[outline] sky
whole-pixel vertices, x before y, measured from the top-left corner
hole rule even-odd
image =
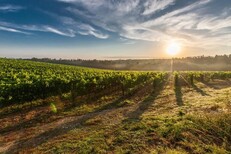
[[[75,59],[79,58],[86,59],[106,59],[139,58],[163,58],[170,57],[166,53],[167,46],[172,42],[177,42],[181,47],[181,52],[176,56],[181,57],[191,56],[231,54],[231,0],[0,0],[0,57],[24,58],[39,57]]]

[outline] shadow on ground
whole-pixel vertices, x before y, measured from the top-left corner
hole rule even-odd
[[[231,87],[231,81],[229,80],[223,80],[213,79],[215,80],[207,81],[201,81],[203,84],[210,88],[215,89],[222,89]]]
[[[155,88],[147,98],[140,103],[139,104],[138,108],[134,111],[128,114],[127,115],[127,119],[125,121],[129,119],[139,119],[142,114],[153,104],[154,104],[154,102],[157,97],[164,88],[166,85],[165,81],[164,84],[160,84],[157,88]]]
[[[5,153],[9,154],[16,153],[19,151],[30,148],[34,148],[58,136],[59,136],[63,135],[72,130],[78,128],[82,127],[86,121],[95,117],[101,114],[105,114],[105,113],[109,112],[116,107],[118,106],[116,105],[122,101],[123,101],[132,97],[138,93],[143,93],[142,89],[143,89],[146,87],[142,87],[141,89],[136,89],[131,95],[131,93],[125,96],[123,96],[116,100],[104,106],[103,106],[94,112],[90,113],[80,116],[77,117],[70,122],[65,123],[49,130],[34,137],[33,138],[25,139],[20,140],[14,143]]]
[[[208,94],[196,85],[194,84],[193,83],[192,87],[195,91],[199,93],[203,96],[211,96]]]
[[[178,85],[175,85],[174,91],[175,93],[176,101],[178,106],[183,106],[183,101],[182,96],[183,98],[182,90],[182,86],[180,84],[176,84]]]
[[[53,115],[50,111],[49,113],[45,113],[38,116],[36,116],[33,118],[29,120],[23,121],[11,126],[6,127],[0,130],[0,134],[2,134],[12,131],[16,131],[20,129],[23,129],[35,126],[39,123],[44,123],[44,122],[48,123],[49,122],[53,122],[53,121],[58,119],[58,118],[51,120],[53,119],[49,119],[49,117],[51,117]]]

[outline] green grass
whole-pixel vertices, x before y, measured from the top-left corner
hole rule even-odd
[[[53,153],[61,153],[65,152],[69,153],[73,152],[76,153],[105,153],[109,151],[116,153],[174,153],[227,153],[231,151],[230,147],[231,143],[230,137],[231,131],[231,115],[219,114],[211,117],[211,115],[201,116],[187,115],[184,117],[173,117],[169,118],[163,117],[148,117],[145,119],[140,120],[134,119],[128,119],[118,126],[104,127],[99,127],[99,119],[95,119],[87,122],[87,126],[92,125],[94,126],[86,130],[83,128],[76,129],[48,144],[41,145],[37,150]]]

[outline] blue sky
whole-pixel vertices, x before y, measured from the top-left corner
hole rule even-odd
[[[0,0],[0,57],[40,57],[63,58],[70,58],[99,59],[125,57],[137,58],[158,57],[167,57],[165,50],[170,41],[175,41],[180,42],[183,51],[177,56],[193,56],[202,55],[231,54],[231,4],[230,0]]]

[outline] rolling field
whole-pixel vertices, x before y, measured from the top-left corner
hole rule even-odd
[[[0,135],[0,153],[121,153],[163,153],[178,154],[187,153],[199,154],[204,153],[214,153],[227,154],[231,152],[231,72],[159,72],[117,71],[94,69],[54,64],[7,59],[0,59]]]

